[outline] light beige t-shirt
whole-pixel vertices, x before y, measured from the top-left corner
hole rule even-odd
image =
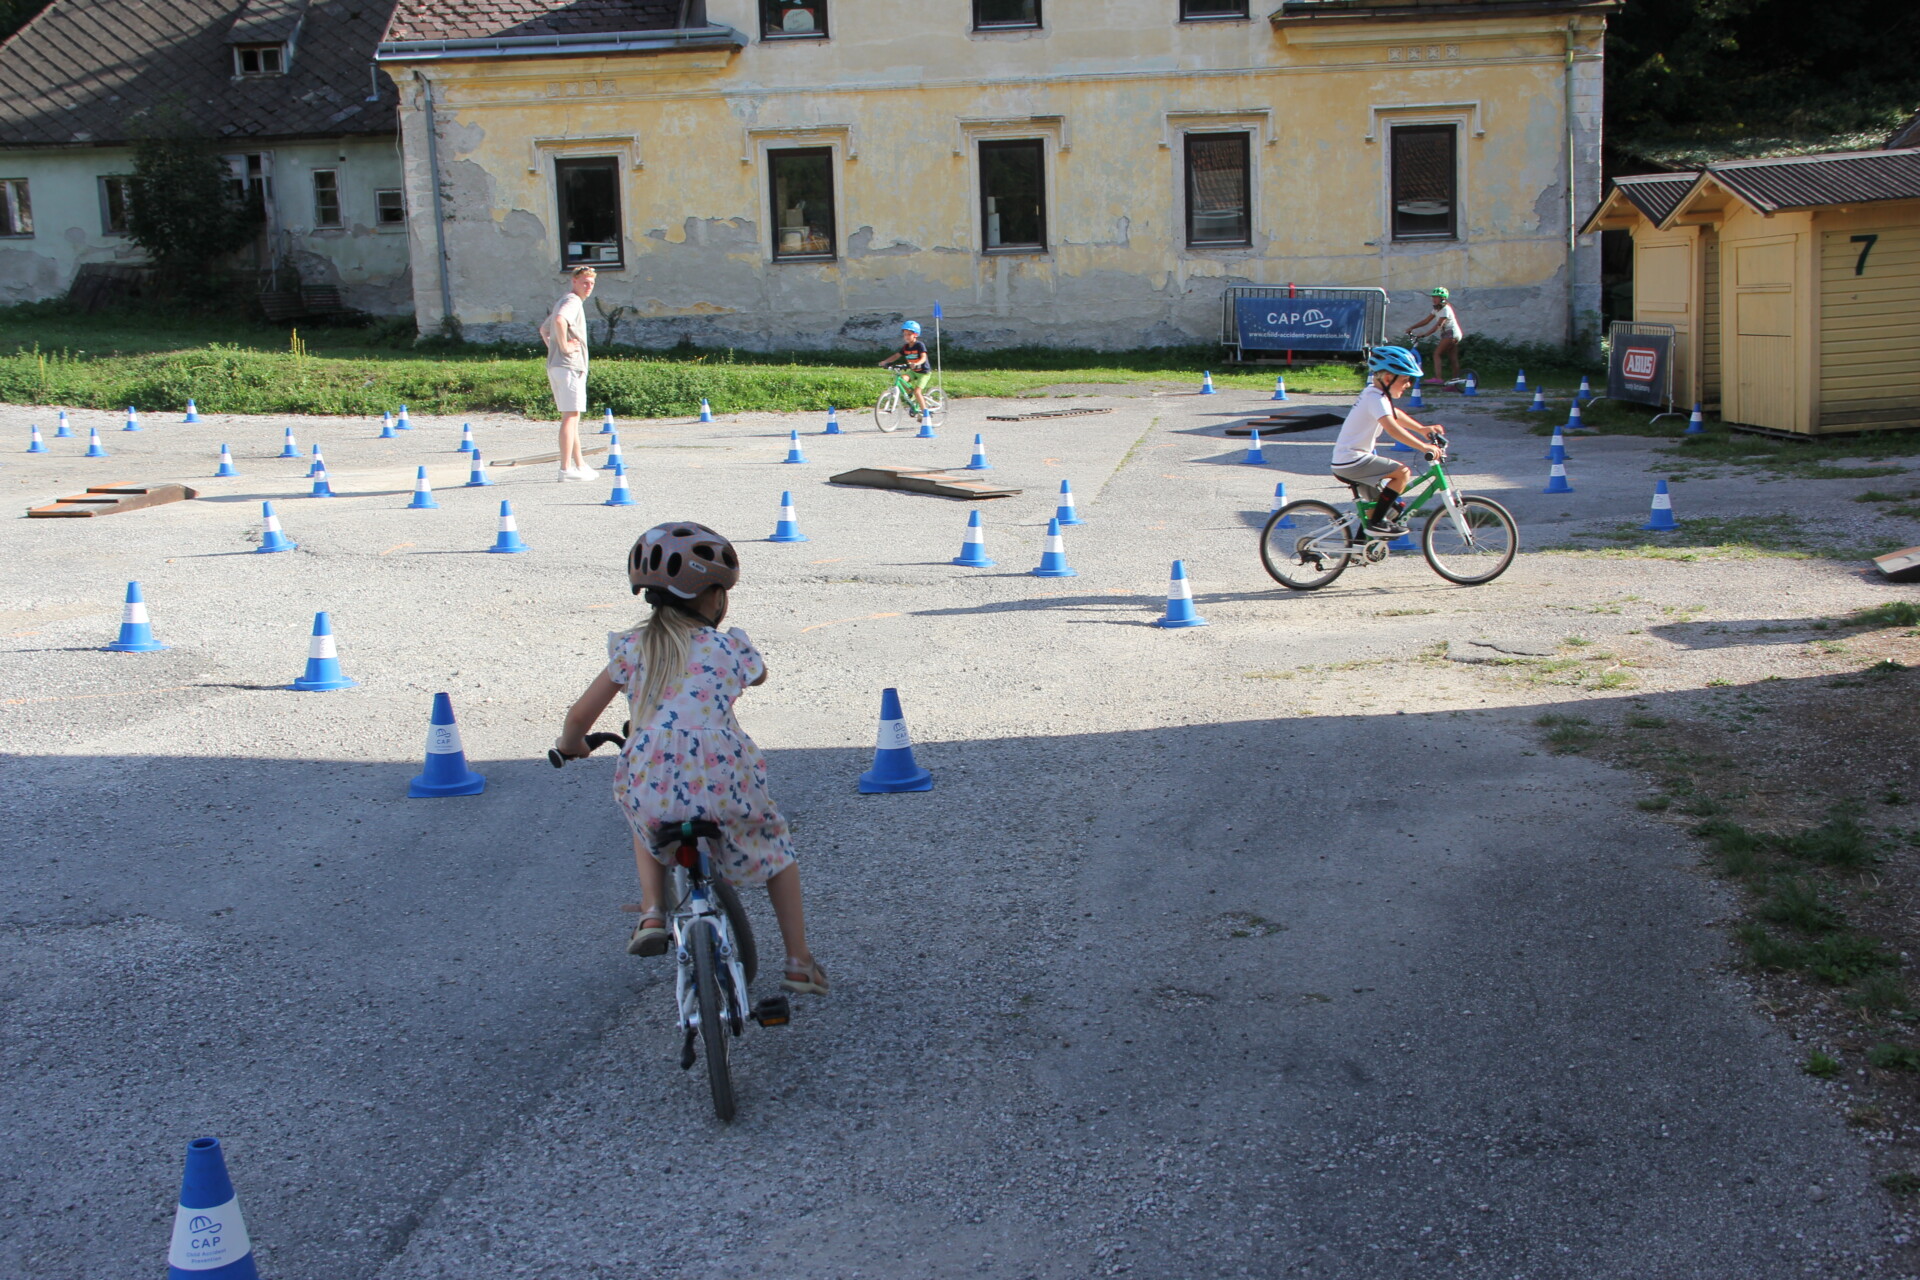
[[[570,291],[554,305],[544,326],[548,335],[548,367],[584,372],[588,370],[587,331],[583,304],[579,296]],[[563,348],[562,335],[570,337],[579,345],[570,353]]]

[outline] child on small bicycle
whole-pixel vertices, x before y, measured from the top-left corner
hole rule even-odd
[[[932,376],[928,349],[921,340],[921,326],[916,321],[907,321],[902,324],[900,347],[880,362],[878,367],[885,368],[902,362],[910,372],[919,375],[908,383],[920,414],[924,416],[929,411],[923,393]]]
[[[629,551],[627,566],[632,593],[644,595],[653,612],[639,628],[608,636],[609,663],[568,711],[556,749],[575,759],[589,753],[586,735],[617,693],[626,693],[631,724],[614,773],[614,794],[631,828],[642,895],[641,913],[626,950],[641,957],[663,954],[668,946],[664,867],[650,840],[655,827],[691,819],[710,819],[725,831],[722,873],[732,885],[766,885],[786,950],[782,987],[797,993],[825,995],[829,981],[806,944],[802,892],[788,824],[768,794],[765,759],[734,718],[733,703],[745,689],[766,682],[766,662],[742,629],[720,630],[739,571],[737,554],[727,538],[693,522],[669,522],[644,532]]]
[[[1431,292],[1432,312],[1409,329],[1408,338],[1415,339],[1430,333],[1437,338],[1434,355],[1437,374],[1442,374],[1447,361],[1451,361],[1454,378],[1461,376],[1458,349],[1464,335],[1456,314],[1450,302],[1450,291],[1444,287],[1436,287]]]
[[[1374,451],[1382,432],[1407,445],[1445,458],[1445,446],[1436,438],[1439,428],[1427,428],[1396,407],[1394,398],[1405,393],[1422,372],[1417,354],[1401,346],[1374,347],[1369,358],[1370,380],[1346,418],[1334,445],[1331,470],[1336,477],[1351,484],[1377,487],[1382,491],[1365,525],[1366,534],[1376,537],[1398,537],[1408,532],[1408,526],[1399,518],[1402,505],[1399,497],[1413,477],[1405,464],[1382,457]]]

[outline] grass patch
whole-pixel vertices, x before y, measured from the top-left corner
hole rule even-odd
[[[190,396],[204,412],[374,414],[402,403],[422,412],[501,411],[551,417],[551,400],[539,347],[414,342],[411,320],[304,329],[196,316],[119,313],[86,318],[54,302],[0,309],[0,401],[108,409],[134,404],[159,410],[182,409]],[[592,408],[612,407],[620,417],[689,416],[706,397],[717,412],[810,411],[863,406],[887,385],[873,364],[883,350],[755,353],[682,347],[653,352],[603,343],[594,349]],[[1125,384],[1193,380],[1201,368],[1213,368],[1216,386],[1251,389],[1271,387],[1272,372],[1221,371],[1219,348],[1209,345],[1113,352],[1034,347],[972,352],[948,342],[942,355],[948,392],[959,397],[1020,396],[1053,384]],[[1291,391],[1351,392],[1361,384],[1354,365],[1299,365],[1286,371]]]
[[[1534,723],[1538,726],[1547,729],[1546,742],[1552,754],[1578,754],[1601,740],[1604,733],[1584,717],[1550,713],[1538,717]]]
[[[1849,625],[1875,627],[1920,626],[1920,603],[1906,600],[1885,602],[1855,611],[1848,619]]]
[[[1911,1171],[1901,1170],[1884,1175],[1879,1181],[1882,1187],[1891,1193],[1902,1197],[1911,1196],[1920,1191],[1920,1175]]]
[[[1541,549],[1554,552],[1577,552],[1609,558],[1651,558],[1685,562],[1777,556],[1795,558],[1867,559],[1885,550],[1830,543],[1817,534],[1824,524],[1810,528],[1802,518],[1790,513],[1729,517],[1702,516],[1683,519],[1675,532],[1645,531],[1638,523],[1624,523],[1605,529],[1572,533],[1573,544]]]
[[[1838,1075],[1841,1065],[1837,1059],[1821,1051],[1815,1050],[1809,1054],[1801,1069],[1807,1074],[1822,1079],[1830,1079]]]
[[[1873,1046],[1867,1053],[1867,1062],[1877,1068],[1910,1072],[1920,1070],[1920,1053],[1910,1047],[1889,1042],[1883,1042]]]
[[[1841,927],[1844,921],[1840,913],[1824,902],[1817,887],[1801,877],[1777,877],[1754,912],[1762,920],[1810,934],[1828,934]]]
[[[1439,610],[1419,608],[1397,608],[1377,611],[1376,616],[1389,617],[1398,617],[1421,616],[1435,614]]]

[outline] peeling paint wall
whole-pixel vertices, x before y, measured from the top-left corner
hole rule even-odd
[[[406,225],[380,227],[377,218],[376,191],[402,188],[400,159],[394,139],[357,138],[274,144],[238,143],[235,151],[265,152],[271,156],[276,247],[297,267],[306,283],[340,286],[346,305],[378,315],[406,315],[413,307]],[[0,151],[0,177],[28,179],[34,226],[33,236],[0,238],[0,304],[35,301],[64,294],[83,263],[144,262],[144,254],[126,236],[106,232],[99,178],[132,172],[132,152],[121,147]],[[313,170],[332,169],[338,174],[342,227],[314,229]]]
[[[599,271],[594,339],[655,347],[682,341],[756,349],[876,346],[941,300],[947,335],[977,346],[1040,343],[1124,347],[1217,339],[1225,287],[1235,283],[1377,286],[1391,291],[1390,332],[1420,318],[1427,288],[1447,285],[1469,331],[1525,341],[1562,342],[1584,312],[1598,319],[1598,240],[1573,241],[1569,205],[1584,211],[1599,195],[1600,20],[1523,14],[1407,24],[1384,21],[1276,30],[1264,21],[1178,24],[1174,0],[1116,0],[1100,6],[1047,5],[1044,32],[970,33],[959,5],[867,27],[843,4],[831,40],[751,41],[739,52],[490,60],[390,68],[400,84],[420,330],[441,327],[440,241],[458,328],[471,340],[527,340],[563,287],[553,161],[607,155],[619,161],[624,264]],[[1387,127],[1428,122],[1459,125],[1459,240],[1394,242],[1389,233]],[[1183,133],[1247,131],[1252,165],[1253,244],[1242,249],[1185,245]],[[977,166],[982,139],[1044,139],[1049,247],[1045,253],[983,253]],[[832,148],[838,258],[831,262],[774,261],[766,150],[791,145]],[[422,76],[434,84],[443,221],[433,221]],[[750,0],[709,0],[710,20],[757,31]]]

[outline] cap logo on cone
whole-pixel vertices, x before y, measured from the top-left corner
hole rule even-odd
[[[227,1171],[219,1140],[204,1136],[189,1143],[170,1244],[168,1262],[168,1280],[195,1280],[216,1272],[221,1280],[258,1280],[249,1234]]]
[[[914,757],[897,689],[887,688],[883,690],[880,718],[872,767],[860,776],[859,792],[871,794],[929,791],[934,786],[931,773],[918,765]]]
[[[485,789],[486,779],[468,766],[449,694],[442,692],[434,695],[422,772],[413,778],[408,791],[409,798],[437,798],[479,794]]]

